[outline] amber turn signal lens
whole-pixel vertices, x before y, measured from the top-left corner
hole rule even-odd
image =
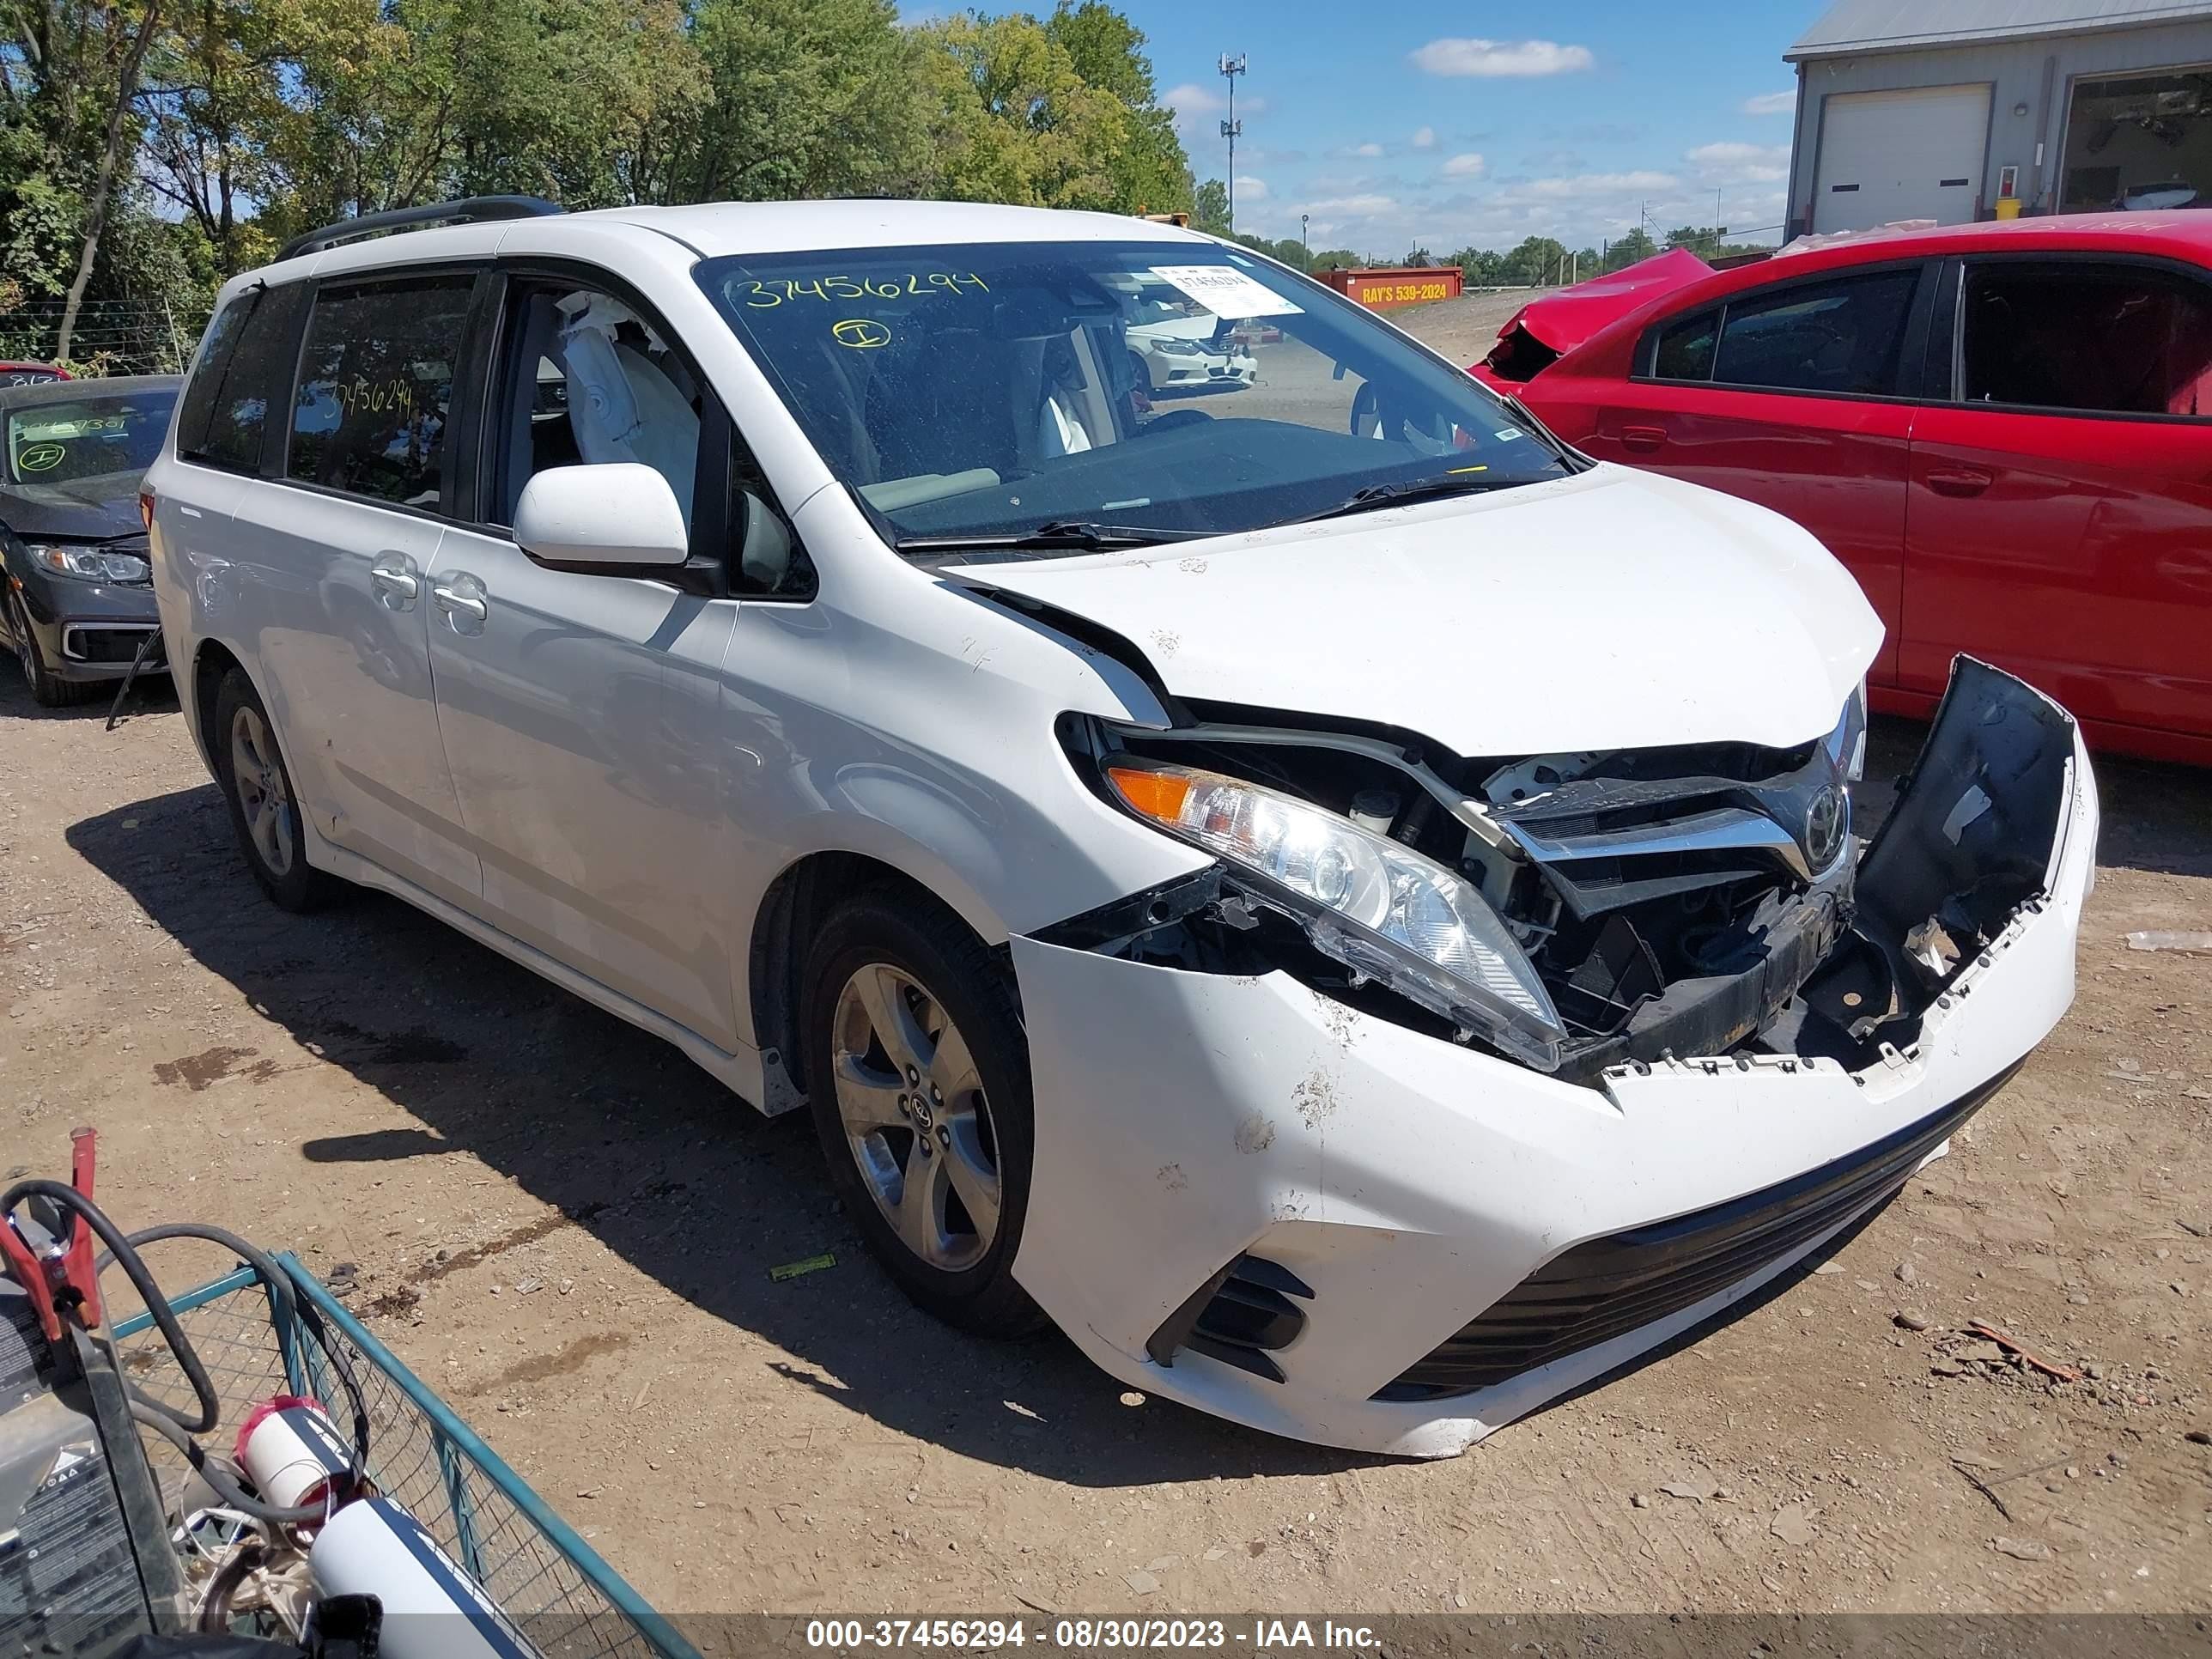
[[[1123,799],[1139,813],[1166,823],[1177,822],[1192,786],[1187,778],[1170,774],[1133,768],[1109,767],[1106,774]]]

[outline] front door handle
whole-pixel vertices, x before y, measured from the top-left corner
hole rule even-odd
[[[388,553],[380,555],[369,571],[373,592],[387,609],[402,612],[412,609],[418,597],[420,583],[413,561],[404,554]]]
[[[1667,441],[1667,432],[1661,427],[1636,425],[1625,427],[1620,433],[1620,441],[1623,448],[1639,453],[1654,453],[1663,447]]]
[[[1931,470],[1926,476],[1927,485],[1936,493],[1952,497],[1972,497],[1980,495],[1994,483],[1993,475],[1982,470],[1971,468]]]
[[[485,588],[481,580],[467,573],[457,572],[446,580],[433,582],[431,591],[433,598],[455,632],[471,635],[481,633],[489,617],[489,609]]]

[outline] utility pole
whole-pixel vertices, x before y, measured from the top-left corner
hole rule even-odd
[[[1300,216],[1302,252],[1304,257],[1304,263],[1310,272],[1310,253],[1309,231],[1309,215],[1302,212]]]
[[[1218,58],[1218,70],[1228,83],[1227,117],[1220,122],[1220,134],[1227,142],[1227,205],[1230,234],[1234,236],[1236,188],[1235,156],[1236,142],[1241,132],[1241,123],[1235,118],[1234,106],[1236,77],[1247,72],[1247,57],[1243,54],[1232,56],[1224,52]]]

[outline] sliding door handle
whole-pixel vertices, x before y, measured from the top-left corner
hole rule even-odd
[[[455,632],[470,635],[481,633],[489,618],[489,607],[485,588],[481,580],[468,573],[456,572],[447,578],[432,582],[431,595]]]

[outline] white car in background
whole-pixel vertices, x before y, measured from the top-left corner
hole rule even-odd
[[[1190,392],[1237,390],[1250,386],[1257,378],[1257,361],[1249,344],[1225,325],[1233,320],[1209,311],[1167,283],[1146,282],[1121,289],[1127,307],[1127,340],[1130,363],[1139,390],[1148,397]]]
[[[1754,505],[1583,458],[1360,307],[1246,251],[1164,224],[989,206],[862,201],[558,212],[505,198],[334,226],[226,287],[146,495],[159,603],[184,708],[262,888],[296,908],[350,881],[387,891],[680,1048],[762,1111],[809,1109],[854,1224],[918,1304],[981,1332],[1051,1322],[1124,1382],[1264,1429],[1350,1448],[1441,1456],[1720,1312],[1881,1206],[2006,1079],[2067,1008],[2099,821],[2094,781],[2069,715],[2021,682],[1963,659],[1910,786],[1869,845],[1851,818],[1879,623],[1850,577],[1807,533]],[[1154,349],[1128,293],[1170,289],[1204,319],[1260,318],[1314,368],[1303,398],[1141,399],[1126,362]]]

